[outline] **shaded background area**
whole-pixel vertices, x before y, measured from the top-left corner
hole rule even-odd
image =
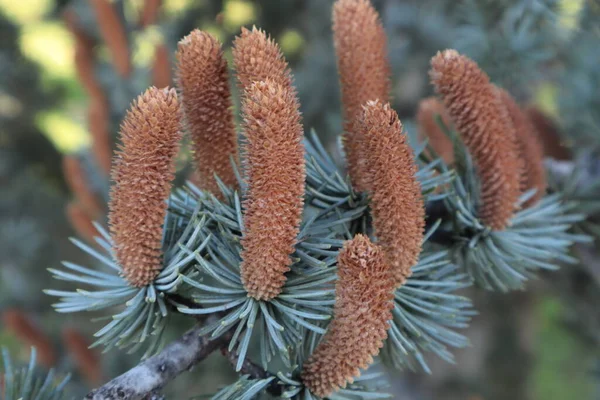
[[[66,259],[76,261],[82,257],[68,241],[68,236],[89,234],[91,218],[105,224],[108,187],[107,158],[114,146],[119,123],[129,102],[147,86],[171,84],[173,55],[178,39],[198,27],[219,36],[228,50],[240,27],[255,24],[268,32],[279,42],[294,71],[306,129],[315,129],[332,147],[341,131],[339,92],[330,24],[332,0],[164,0],[160,1],[50,0],[0,0],[0,253],[0,346],[7,346],[22,362],[28,358],[30,344],[40,348],[42,365],[75,372],[71,390],[77,394],[129,368],[140,356],[112,352],[102,356],[86,350],[100,324],[90,324],[88,315],[68,316],[55,314],[41,289],[55,286],[46,270]],[[439,50],[453,47],[476,59],[493,80],[510,91],[520,102],[533,105],[553,119],[562,136],[550,139],[549,148],[558,148],[566,158],[586,147],[591,152],[600,148],[600,57],[599,47],[600,4],[591,0],[374,0],[386,29],[393,74],[394,106],[412,136],[415,132],[413,121],[419,100],[432,94],[427,75],[429,59]],[[591,261],[589,269],[567,269],[532,284],[527,292],[506,295],[469,291],[480,313],[467,333],[474,346],[457,352],[456,366],[433,361],[432,376],[407,372],[390,374],[390,381],[397,399],[536,399],[553,400],[598,398],[598,377],[594,374],[598,345],[598,272]],[[209,393],[235,378],[226,362],[217,354],[166,390],[174,398]],[[190,321],[174,321],[171,332],[174,338]],[[188,164],[184,153],[180,164],[183,177]]]

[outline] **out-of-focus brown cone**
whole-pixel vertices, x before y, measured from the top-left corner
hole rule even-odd
[[[127,35],[124,24],[117,12],[113,3],[109,0],[89,0],[96,16],[96,20],[102,37],[111,54],[113,64],[121,77],[126,78],[130,75],[132,68],[129,45]]]
[[[498,92],[506,108],[511,119],[519,152],[523,167],[521,174],[521,192],[525,192],[531,189],[536,189],[536,193],[522,205],[525,208],[531,207],[536,203],[545,195],[547,183],[546,176],[546,172],[543,161],[543,146],[537,132],[530,119],[506,90],[498,88]]]
[[[571,151],[563,142],[557,126],[550,116],[545,114],[535,106],[530,106],[525,109],[526,113],[537,132],[543,146],[545,156],[560,160],[570,160],[572,157]]]
[[[2,321],[6,329],[17,337],[20,341],[29,346],[32,346],[36,348],[37,353],[40,364],[47,368],[53,367],[56,362],[56,356],[54,347],[50,339],[22,310],[14,309],[8,309],[2,312]]]
[[[172,85],[171,62],[170,57],[170,53],[167,46],[163,43],[156,46],[152,70],[152,81],[154,86],[158,88],[162,88],[167,87]]]
[[[72,358],[81,374],[90,386],[98,386],[103,382],[103,378],[99,353],[95,350],[90,348],[90,343],[85,336],[75,329],[71,328],[65,328],[62,333],[62,339],[70,357]]]
[[[443,159],[447,165],[451,165],[454,161],[454,150],[452,141],[441,128],[437,120],[438,116],[441,117],[442,121],[448,128],[452,129],[452,122],[444,107],[443,103],[438,99],[434,97],[430,97],[422,100],[419,104],[417,115],[419,141],[423,141],[428,140],[428,143],[438,156]]]
[[[145,0],[144,3],[141,14],[140,13],[139,25],[142,27],[146,27],[154,24],[157,22],[160,10],[162,4],[162,0]]]
[[[302,380],[312,393],[323,398],[344,387],[360,375],[360,370],[368,367],[379,352],[387,335],[392,314],[395,283],[381,248],[371,243],[368,237],[358,234],[351,240],[346,242],[338,257],[338,272],[339,276],[335,289],[334,317],[325,336],[303,367]]]
[[[75,41],[75,63],[78,79],[86,91],[89,97],[88,112],[88,128],[91,134],[92,140],[92,150],[96,160],[102,171],[108,175],[110,172],[112,153],[112,139],[110,131],[110,118],[108,105],[104,90],[95,75],[94,70],[95,61],[94,59],[93,42],[80,27],[75,13],[69,10],[64,15],[64,19],[67,26],[72,33]]]
[[[85,239],[90,243],[95,243],[94,237],[99,236],[99,232],[93,224],[93,222],[89,215],[83,208],[80,203],[74,200],[69,202],[66,209],[68,220],[79,236]]]
[[[93,220],[99,219],[104,214],[104,207],[102,201],[92,189],[80,160],[74,156],[68,155],[63,158],[63,172],[68,185],[82,208],[89,217]]]
[[[89,129],[92,139],[92,151],[97,162],[102,171],[107,175],[110,173],[111,163],[113,151],[112,148],[112,138],[110,126],[110,118],[108,104],[104,98],[91,98],[88,107],[88,123]]]
[[[390,73],[391,69],[387,57],[386,36],[378,14],[369,0],[337,0],[333,7],[333,22],[334,42],[340,79],[345,134],[343,138],[344,148],[348,164],[348,170],[354,186],[360,191],[364,191],[370,187],[362,152],[363,146],[358,125],[363,113],[361,107],[368,101],[379,100],[385,103],[390,101],[391,86]]]
[[[95,43],[84,31],[80,26],[80,22],[75,14],[72,10],[69,10],[62,15],[66,25],[72,34],[75,44],[74,58],[76,71],[78,79],[91,98],[104,98],[104,93],[102,88],[95,75],[94,68],[94,47]]]
[[[454,50],[444,50],[432,58],[430,76],[437,93],[441,96],[447,111],[470,153],[478,172],[481,184],[479,217],[484,224],[495,230],[502,230],[507,227],[516,210],[516,205],[520,195],[520,180],[521,164],[514,136],[514,129],[507,111],[498,95],[495,87],[490,83],[489,78],[474,61]]]

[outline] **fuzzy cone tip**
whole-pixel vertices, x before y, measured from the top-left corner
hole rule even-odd
[[[230,159],[237,160],[237,142],[229,83],[228,68],[221,45],[215,37],[198,29],[179,41],[177,53],[177,84],[182,95],[182,104],[187,128],[192,140],[196,170],[195,180],[201,189],[207,190],[218,196],[221,192],[215,178],[215,174],[228,186],[233,187],[238,183]]]

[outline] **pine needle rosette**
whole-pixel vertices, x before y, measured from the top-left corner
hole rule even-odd
[[[395,290],[393,316],[387,340],[381,354],[384,363],[396,369],[431,372],[425,356],[432,354],[449,363],[454,363],[454,357],[450,348],[466,348],[469,344],[468,338],[456,331],[467,328],[471,319],[476,313],[470,299],[456,293],[471,285],[468,275],[460,271],[459,267],[451,262],[450,254],[446,251],[437,249],[434,245],[425,244],[417,264],[411,268],[412,273],[405,283]],[[437,224],[427,232],[427,237],[434,235]]]
[[[290,353],[299,345],[307,330],[324,333],[321,323],[330,319],[333,302],[333,282],[335,278],[335,263],[337,252],[343,242],[337,231],[344,222],[320,221],[318,217],[303,221],[292,258],[293,262],[279,294],[268,300],[258,300],[250,296],[243,284],[241,268],[243,248],[241,244],[244,221],[242,202],[237,192],[222,185],[224,202],[190,184],[188,188],[179,190],[171,206],[181,214],[190,213],[197,208],[207,219],[207,223],[201,233],[201,237],[211,237],[204,251],[195,253],[197,266],[182,277],[188,289],[181,293],[195,304],[178,304],[178,311],[184,314],[201,315],[220,312],[220,319],[204,328],[202,332],[217,338],[233,330],[229,350],[238,353],[237,370],[241,368],[246,357],[255,357],[267,369],[274,357],[290,364]],[[258,341],[258,354],[249,354],[250,342]]]
[[[108,349],[114,347],[130,347],[133,352],[148,343],[146,355],[156,350],[170,312],[168,294],[174,293],[181,282],[180,273],[190,266],[194,259],[187,249],[201,250],[207,243],[200,241],[199,235],[204,221],[194,212],[184,220],[179,215],[167,212],[167,204],[174,175],[174,160],[177,153],[179,137],[178,104],[173,90],[150,89],[134,103],[122,126],[122,146],[114,164],[113,173],[114,185],[111,192],[110,213],[111,236],[98,224],[94,224],[101,236],[95,238],[96,249],[73,238],[74,244],[98,262],[103,270],[83,266],[68,262],[63,263],[64,269],[48,269],[56,279],[74,282],[84,287],[75,291],[45,290],[48,295],[60,297],[60,301],[53,307],[62,313],[111,309],[116,306],[123,307],[121,311],[111,317],[111,321],[94,335],[98,338],[93,346],[103,345]]]
[[[2,347],[2,352],[3,368],[0,375],[0,397],[4,400],[19,400],[26,399],[49,400],[61,400],[66,398],[65,389],[70,380],[70,374],[61,380],[56,376],[54,370],[51,368],[45,376],[36,368],[37,350],[32,346],[29,364],[21,368],[13,366],[11,358],[7,349]]]

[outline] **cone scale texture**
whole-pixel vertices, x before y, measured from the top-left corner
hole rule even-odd
[[[416,178],[417,168],[412,151],[403,132],[401,123],[396,113],[389,105],[374,101],[366,103],[362,124],[362,134],[364,138],[366,166],[367,165],[372,186],[370,195],[374,229],[379,244],[383,249],[386,257],[398,286],[404,283],[410,272],[411,267],[417,263],[424,237],[425,211],[420,185]]]
[[[531,206],[538,202],[545,194],[547,184],[546,179],[546,173],[543,162],[544,154],[543,146],[531,121],[508,92],[499,88],[498,90],[500,98],[505,106],[513,125],[520,158],[522,161],[522,167],[520,184],[521,192],[525,192],[531,189],[536,189],[535,194],[522,206],[526,208]]]
[[[268,300],[278,295],[285,281],[285,275],[292,261],[290,257],[294,250],[302,215],[305,178],[304,149],[302,144],[303,130],[300,120],[299,103],[292,88],[283,86],[274,81],[255,82],[245,93],[243,106],[245,153],[244,170],[248,188],[243,204],[245,211],[241,273],[242,281],[249,295],[259,300]]]
[[[344,149],[348,164],[348,171],[356,190],[363,191],[369,187],[369,182],[366,175],[361,141],[360,130],[357,126],[362,115],[362,105],[371,100],[389,101],[391,91],[390,68],[387,56],[386,36],[378,15],[369,0],[338,0],[333,7],[333,23],[334,43],[340,80],[345,134],[343,138]]]
[[[360,370],[368,367],[379,352],[387,335],[390,321],[392,317],[394,282],[382,250],[371,242],[367,237],[359,234],[345,244],[338,257],[338,280],[336,284],[336,302],[334,308],[334,317],[325,336],[319,344],[303,368],[302,380],[313,394],[325,398],[337,390],[344,387],[360,374]]]
[[[233,56],[234,64],[238,81],[239,87],[243,94],[250,88],[253,83],[269,79],[283,87],[289,88],[293,88],[293,79],[287,63],[278,45],[262,30],[253,27],[251,31],[242,27],[242,33],[234,39]]]
[[[114,252],[117,261],[122,268],[124,277],[132,286],[141,287],[150,284],[162,268],[162,250],[163,223],[167,212],[166,200],[170,193],[175,171],[175,160],[179,147],[180,135],[180,111],[175,89],[159,89],[152,87],[135,100],[126,115],[121,126],[120,135],[122,144],[116,154],[113,165],[112,174],[113,186],[110,193],[109,214],[110,231],[114,245]]]
[[[506,228],[515,211],[515,206],[520,194],[520,162],[509,115],[497,94],[487,75],[479,68],[475,62],[453,50],[444,50],[432,58],[430,75],[433,85],[443,101],[446,109],[461,136],[473,159],[481,181],[479,216],[482,222],[494,230],[502,230]]]
[[[177,55],[177,84],[182,95],[182,102],[187,129],[192,139],[196,169],[195,180],[202,189],[207,190],[218,196],[221,194],[215,179],[215,174],[228,186],[235,186],[237,182],[231,162],[231,158],[237,161],[238,153],[237,139],[232,108],[232,101],[229,86],[228,68],[220,42],[210,34],[196,30],[179,41]]]

